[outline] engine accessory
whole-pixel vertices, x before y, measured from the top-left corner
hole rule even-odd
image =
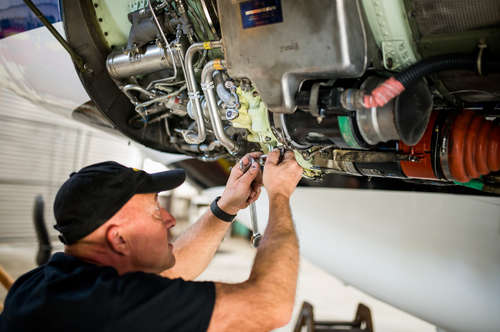
[[[226,149],[233,154],[238,151],[238,147],[234,141],[225,134],[222,122],[219,113],[214,91],[213,74],[215,70],[225,70],[225,60],[211,60],[204,66],[201,77],[203,91],[208,104],[208,108],[212,127],[217,138]]]
[[[401,139],[405,144],[412,145],[416,144],[421,138],[425,131],[433,106],[432,96],[424,80],[420,80],[412,85],[402,94],[395,100],[388,103],[384,106],[380,107],[361,108],[356,113],[356,120],[362,137],[368,144],[375,145],[382,142]],[[369,91],[374,88],[380,79],[375,77],[370,77],[362,84],[362,89]]]
[[[331,145],[332,143],[341,148],[359,148],[368,146],[363,140],[353,121],[355,121],[352,116],[340,116],[325,110],[324,120],[319,123],[311,114],[299,110],[292,114],[283,114],[284,122],[283,128],[290,138],[294,145],[308,148],[314,145]]]
[[[345,77],[359,77],[364,73],[367,63],[367,39],[360,9],[359,1],[345,0],[324,1],[320,0],[297,1],[293,0],[272,0],[237,2],[229,0],[218,1],[222,34],[225,47],[225,57],[228,64],[228,74],[234,78],[250,78],[270,111],[292,113],[296,109],[295,96],[301,83],[308,79],[321,79]],[[265,55],[261,51],[266,50]]]
[[[127,78],[131,76],[148,74],[162,70],[174,68],[173,67],[172,57],[166,55],[164,48],[153,45],[148,45],[144,53],[126,52],[114,52],[109,55],[106,61],[106,67],[109,73],[113,78],[118,79]]]
[[[408,145],[414,145],[420,140],[426,128],[433,104],[432,96],[425,81],[421,79],[410,86],[407,91],[394,100],[382,107],[364,108],[361,103],[356,104],[356,100],[361,100],[364,91],[372,91],[383,78],[370,75],[361,86],[362,90],[349,89],[344,93],[342,88],[336,87],[322,88],[318,89],[318,84],[313,84],[310,90],[305,89],[297,94],[297,103],[305,110],[315,117],[317,124],[312,123],[305,118],[305,122],[301,121],[293,126],[288,125],[283,126],[293,139],[292,131],[305,132],[307,128],[324,126],[323,121],[328,123],[322,131],[340,129],[341,136],[335,133],[318,132],[314,130],[309,135],[317,133],[327,137],[339,147],[365,148],[383,142],[400,139]],[[347,112],[341,105],[355,105],[355,113]],[[302,142],[305,140],[295,138],[295,142]],[[334,117],[338,124],[331,121]],[[286,115],[291,119],[294,115]],[[318,134],[315,138],[321,138]]]
[[[208,50],[222,47],[222,44],[219,40],[214,42],[195,43],[191,45],[186,52],[184,66],[186,74],[186,80],[189,98],[191,104],[194,104],[196,127],[197,125],[197,133],[192,130],[188,129],[181,132],[185,141],[189,144],[200,144],[206,139],[206,130],[203,118],[203,112],[200,100],[200,97],[193,66],[193,58],[194,54],[202,50]]]

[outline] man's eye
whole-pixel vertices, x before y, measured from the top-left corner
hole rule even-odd
[[[156,208],[154,210],[153,214],[152,214],[155,219],[157,219],[162,220],[161,213],[161,209],[159,205],[157,204]]]

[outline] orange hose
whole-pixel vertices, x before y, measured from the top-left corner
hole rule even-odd
[[[466,182],[492,172],[500,170],[500,126],[490,121],[485,120],[482,116],[476,115],[473,111],[467,110],[458,115],[453,125],[450,138],[449,163],[450,171],[454,179],[460,182]]]

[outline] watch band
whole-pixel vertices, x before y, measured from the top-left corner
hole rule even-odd
[[[220,208],[219,207],[217,203],[221,197],[219,196],[211,203],[210,208],[212,213],[219,219],[225,222],[232,222],[236,216],[237,215],[232,215],[227,213]]]

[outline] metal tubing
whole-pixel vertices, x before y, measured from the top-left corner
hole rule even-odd
[[[122,92],[129,98],[132,103],[136,106],[140,104],[136,97],[129,93],[130,89],[131,90],[137,91],[146,95],[151,99],[156,97],[157,96],[153,93],[145,89],[138,85],[133,84],[129,84],[121,88]]]
[[[188,95],[192,104],[194,107],[194,112],[196,124],[198,132],[196,133],[192,130],[183,130],[182,134],[185,140],[189,144],[200,144],[206,139],[206,131],[205,124],[203,120],[203,112],[199,96],[199,91],[196,82],[193,66],[193,60],[194,54],[202,50],[204,50],[222,47],[222,41],[213,41],[215,42],[196,43],[191,45],[186,52],[185,56],[186,84],[187,82]]]
[[[201,77],[202,86],[207,102],[211,123],[216,137],[227,150],[231,153],[237,152],[238,148],[234,141],[232,140],[225,134],[222,122],[220,118],[214,91],[213,74],[215,70],[221,70],[226,69],[224,60],[212,60],[204,66]]]

